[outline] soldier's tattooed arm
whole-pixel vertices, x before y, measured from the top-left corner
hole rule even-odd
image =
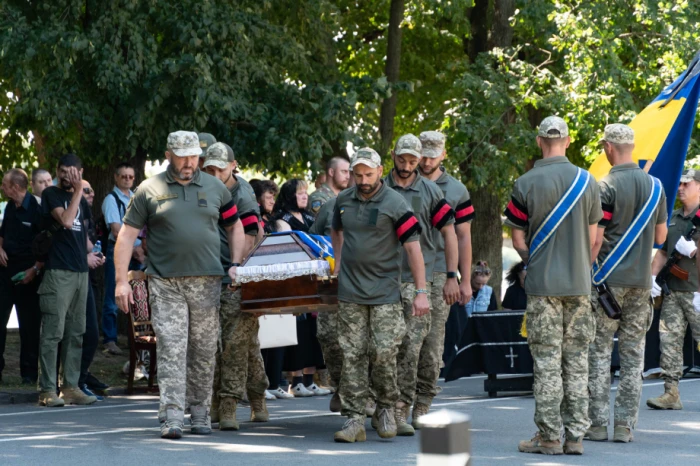
[[[512,238],[513,246],[516,251],[524,262],[527,263],[529,256],[529,249],[526,243],[525,236],[525,231],[520,229],[512,228],[511,230],[512,234]]]

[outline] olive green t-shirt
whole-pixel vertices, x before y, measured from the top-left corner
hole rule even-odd
[[[347,302],[366,305],[394,304],[400,302],[400,250],[402,244],[418,240],[420,226],[409,205],[403,197],[390,188],[382,180],[382,185],[372,198],[364,199],[357,191],[356,187],[349,188],[340,193],[336,200],[333,217],[333,230],[342,231],[344,239],[342,250],[338,287],[338,299]]]
[[[238,221],[237,209],[229,191],[221,181],[212,176],[197,170],[189,184],[181,185],[166,171],[144,181],[131,199],[124,218],[124,223],[139,230],[147,225],[148,255],[147,274],[166,278],[188,276],[222,276],[224,272],[220,259],[220,242],[218,225],[228,226]]]
[[[420,243],[425,264],[426,282],[433,282],[433,272],[436,261],[437,242],[435,233],[440,235],[440,230],[446,225],[454,225],[454,211],[447,202],[440,188],[433,182],[421,176],[417,172],[414,181],[407,187],[402,187],[396,184],[394,177],[393,169],[384,179],[386,184],[402,196],[411,206],[421,225]],[[409,265],[407,254],[402,251],[401,281],[405,283],[413,283],[414,281]]]
[[[259,225],[260,217],[258,204],[254,194],[245,188],[245,184],[249,184],[241,178],[237,177],[237,182],[229,191],[235,204],[246,235],[257,236],[259,229]],[[225,272],[228,272],[231,261],[231,253],[225,228],[219,225],[220,249],[220,259]],[[227,273],[223,277],[223,283],[231,283],[231,280]]]
[[[475,216],[474,208],[473,208],[469,193],[466,187],[456,179],[447,173],[443,167],[441,167],[442,174],[435,182],[442,191],[447,202],[455,213],[455,226],[464,223],[471,223]],[[448,272],[446,263],[444,238],[439,231],[433,230],[434,241],[436,242],[436,257],[434,271],[444,273]]]
[[[696,215],[698,208],[694,209],[689,216],[684,216],[683,211],[683,207],[674,211],[671,216],[668,228],[667,239],[662,248],[668,255],[670,255],[681,236],[686,235],[692,228],[692,219]],[[689,273],[689,279],[685,281],[669,274],[667,281],[668,286],[671,291],[685,291],[692,292],[697,291],[698,285],[698,274],[696,266],[696,257],[692,258],[683,256],[676,265]],[[697,235],[693,238],[697,240]]]
[[[336,202],[336,198],[332,198],[324,203],[319,210],[316,216],[316,220],[310,229],[309,232],[313,234],[326,236],[330,236],[332,226],[333,214]]]
[[[314,214],[312,215],[318,216],[320,210],[325,203],[332,199],[336,197],[335,193],[329,185],[324,183],[315,191],[309,196],[308,202],[309,210]]]
[[[602,263],[628,229],[649,198],[652,187],[652,178],[634,162],[613,166],[609,173],[599,183],[603,216],[598,226],[605,229],[604,238],[598,257],[598,264]],[[656,225],[665,223],[667,219],[666,194],[662,191],[660,200],[647,225],[631,249],[605,282],[610,286],[651,289],[651,259]]]
[[[525,290],[528,295],[543,296],[589,296],[591,291],[591,240],[588,226],[597,224],[602,217],[598,185],[590,174],[584,173],[590,178],[585,192],[551,237],[529,263],[525,283]],[[516,180],[511,200],[505,212],[507,226],[526,231],[526,242],[529,247],[535,232],[571,186],[578,169],[563,155],[539,160],[535,163],[534,168]]]

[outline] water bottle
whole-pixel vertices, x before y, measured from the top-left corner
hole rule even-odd
[[[92,251],[93,253],[100,254],[102,251],[101,241],[99,239],[94,245]]]

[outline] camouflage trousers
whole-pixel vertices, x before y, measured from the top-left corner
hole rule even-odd
[[[388,408],[394,407],[398,399],[396,364],[398,349],[405,331],[405,326],[400,304],[364,305],[340,301],[337,324],[338,338],[343,357],[342,373],[339,392],[341,400],[341,413],[350,418],[361,419],[364,423],[365,415],[365,406],[369,396],[369,366],[371,357],[372,369],[372,384],[376,394],[378,407]]]
[[[317,325],[318,323],[317,336],[318,340],[322,348],[324,361],[330,376],[332,386],[338,387],[341,378],[342,366],[342,352],[338,341],[337,322],[338,318],[337,313],[322,312],[318,314]]]
[[[221,288],[220,327],[219,347],[216,356],[216,365],[213,388],[213,394],[220,398],[231,397],[239,401],[243,399],[246,392],[250,400],[262,397],[269,384],[265,371],[258,338],[259,326],[259,318],[252,314],[241,311],[241,293],[240,288],[233,292],[224,284]]]
[[[693,292],[672,291],[671,295],[664,297],[660,318],[660,326],[659,326],[661,349],[660,365],[662,370],[662,377],[665,382],[678,386],[679,381],[682,376],[683,362],[683,344],[687,328],[689,324],[695,341],[700,341],[700,313],[695,312],[693,305]]]
[[[403,312],[406,325],[406,331],[401,343],[397,362],[399,397],[402,402],[412,405],[416,394],[417,377],[420,354],[431,327],[432,303],[430,313],[419,317],[412,316],[412,307],[416,288],[414,283],[401,283],[401,292]],[[428,302],[431,303],[431,284],[427,283],[426,287],[428,292]]]
[[[431,319],[430,328],[421,349],[418,364],[416,388],[416,402],[430,406],[434,397],[438,394],[437,384],[443,360],[442,356],[444,351],[445,327],[451,306],[446,303],[441,292],[446,282],[447,277],[446,273],[435,272],[433,276],[432,289],[437,291],[431,293]]]
[[[534,381],[535,413],[534,420],[544,441],[559,440],[562,422],[568,438],[575,439],[583,436],[590,424],[588,418],[588,350],[595,333],[595,321],[589,296],[550,297],[538,296],[528,296],[527,311],[527,323],[528,343],[534,363]]]
[[[620,381],[615,399],[614,414],[614,425],[634,428],[637,421],[642,385],[642,375],[644,364],[645,338],[653,316],[650,300],[650,290],[635,288],[609,287],[622,309],[621,320],[615,320],[608,317],[597,302],[598,293],[593,292],[592,299],[595,304],[596,331],[594,340],[589,349],[589,375],[588,386],[590,394],[589,409],[589,418],[593,426],[605,426],[609,425],[610,407],[610,393],[611,377],[610,370],[614,333],[618,333],[620,361]]]
[[[182,412],[191,405],[204,405],[208,408],[210,403],[219,325],[219,306],[221,277],[215,276],[160,278],[151,276],[148,281],[149,301],[152,312],[152,322],[157,338],[157,361],[161,411],[172,407]]]

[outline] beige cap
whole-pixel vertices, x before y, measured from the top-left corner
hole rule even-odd
[[[366,147],[367,148],[362,148],[357,151],[351,161],[350,169],[354,168],[356,165],[361,164],[365,165],[371,168],[376,168],[382,165],[381,158],[378,153],[374,150],[370,148]]]

